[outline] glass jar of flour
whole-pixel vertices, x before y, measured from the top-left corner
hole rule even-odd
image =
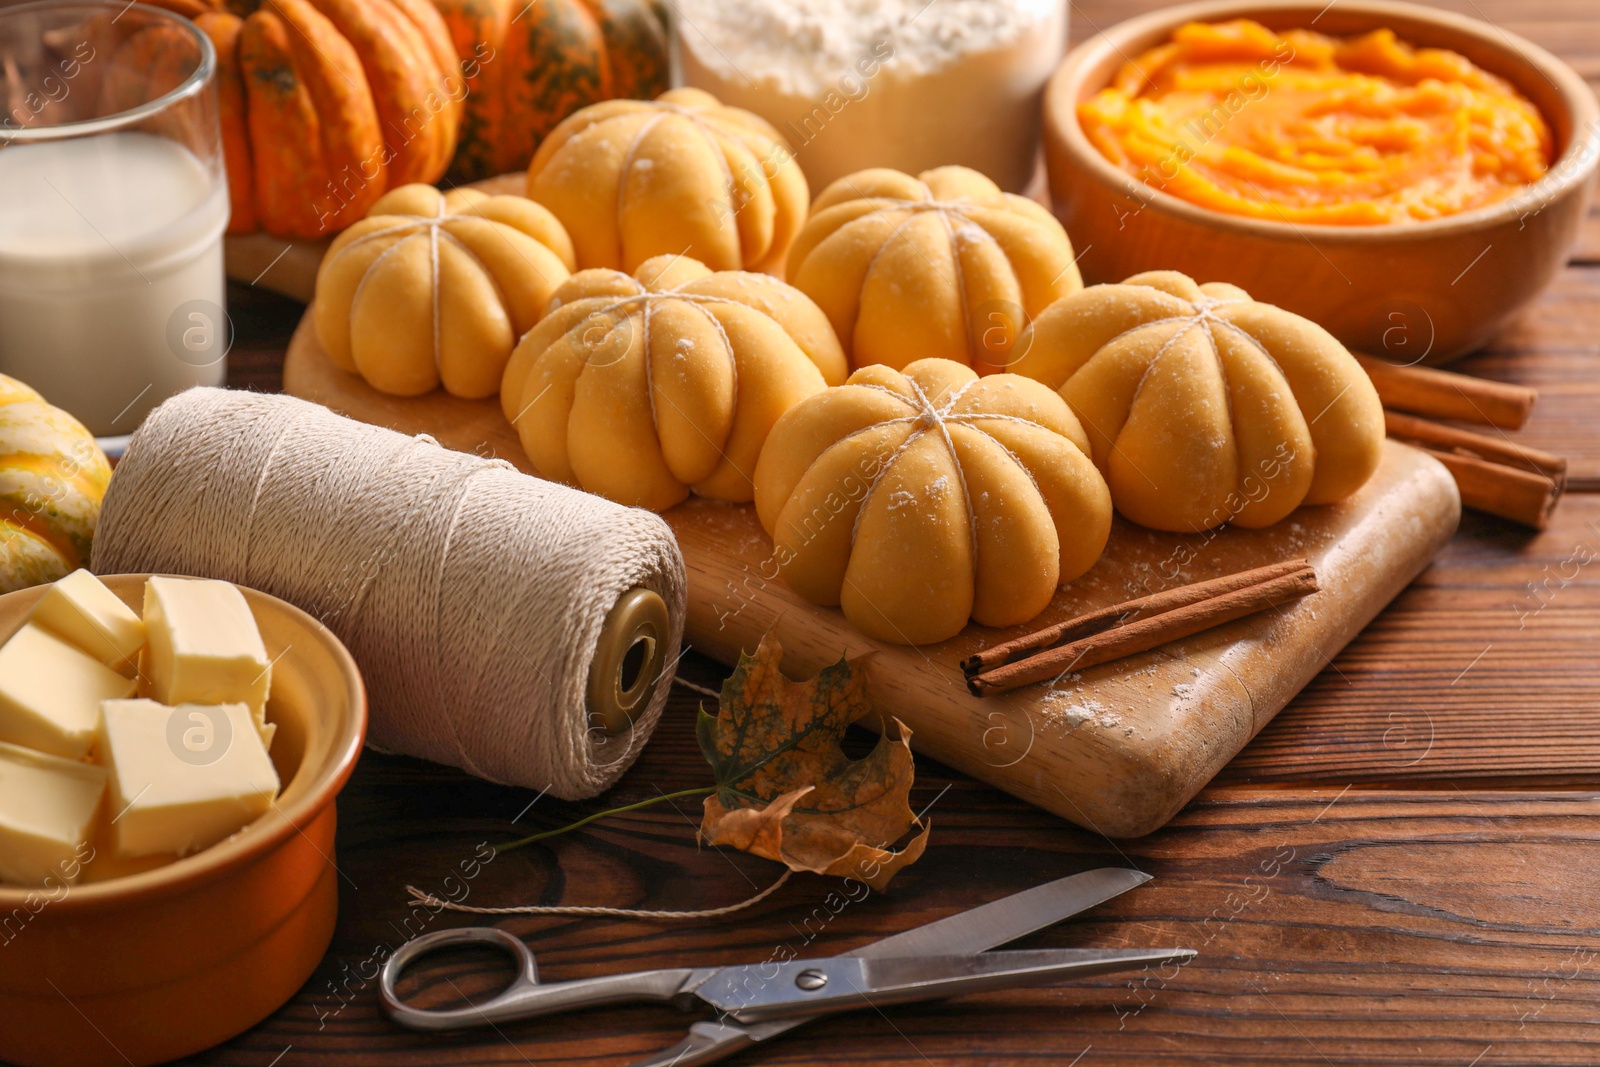
[[[102,436],[130,433],[154,405],[193,384],[221,385],[230,331],[225,313],[222,238],[229,215],[214,76],[217,57],[208,38],[186,19],[126,0],[50,0],[0,8],[0,371],[28,383]]]
[[[868,167],[885,166],[911,173],[956,163],[985,173],[1007,191],[1024,192],[1035,174],[1043,87],[1062,57],[1068,24],[1065,0],[680,0],[672,6],[683,81],[767,119],[789,143],[815,194],[837,178]]]

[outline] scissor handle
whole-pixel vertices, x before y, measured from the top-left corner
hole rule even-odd
[[[380,998],[386,1013],[399,1024],[414,1030],[439,1031],[475,1027],[572,1010],[628,1002],[675,1002],[686,984],[701,973],[691,969],[668,969],[625,973],[560,983],[540,984],[534,954],[520,938],[494,927],[469,927],[432,932],[409,941],[386,960],[380,974]],[[502,949],[518,964],[518,974],[502,992],[482,1003],[459,1008],[438,1010],[418,1009],[403,1002],[395,988],[403,970],[422,957],[443,948],[464,944],[484,944]]]

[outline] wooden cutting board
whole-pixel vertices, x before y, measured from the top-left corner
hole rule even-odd
[[[1221,769],[1347,642],[1420,572],[1456,529],[1460,505],[1454,482],[1439,462],[1407,446],[1387,441],[1380,470],[1358,494],[1339,505],[1301,509],[1272,529],[1175,536],[1117,521],[1104,558],[1029,625],[1001,631],[973,625],[949,642],[923,647],[894,646],[863,637],[836,610],[804,602],[775,577],[772,548],[751,507],[692,499],[664,514],[680,542],[689,578],[687,642],[728,665],[770,630],[783,642],[787,672],[805,677],[840,658],[874,652],[868,671],[874,704],[910,726],[914,749],[1092,830],[1120,839],[1159,829]],[[1026,631],[1150,591],[1300,556],[1314,561],[1322,590],[1294,604],[1065,679],[983,699],[968,694],[958,664],[963,656]],[[360,420],[408,433],[428,433],[448,447],[500,457],[532,471],[496,400],[466,401],[441,393],[410,399],[387,396],[333,366],[319,346],[307,315],[291,341],[284,370],[285,390]]]

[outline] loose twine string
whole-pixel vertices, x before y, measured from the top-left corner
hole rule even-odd
[[[605,616],[621,594],[638,586],[654,590],[668,603],[671,623],[666,660],[672,663],[681,640],[685,606],[685,570],[670,530],[658,516],[519,473],[506,463],[444,449],[432,440],[368,426],[291,397],[195,388],[157,407],[134,437],[104,500],[92,559],[96,573],[151,571],[220,578],[276,595],[318,618],[343,640],[361,668],[370,696],[369,742],[375,747],[457,766],[490,781],[543,790],[565,800],[587,799],[610,787],[635,758],[661,713],[671,687],[661,684],[631,730],[610,737],[588,728],[585,685]]]
[[[582,917],[605,917],[661,921],[691,921],[717,918],[738,912],[761,902],[774,893],[788,881],[794,872],[786,868],[772,885],[742,901],[717,908],[694,910],[660,910],[568,905],[536,905],[489,907],[469,905],[443,899],[408,884],[405,888],[410,895],[412,904],[463,913],[485,915],[536,915]],[[721,695],[719,691],[676,677],[674,683],[701,695],[716,699]]]
[[[467,905],[441,899],[410,885],[405,887],[411,896],[411,902],[433,908],[480,915],[545,915],[579,917],[606,917],[664,921],[689,921],[717,918],[749,908],[773,894],[789,880],[794,871],[786,869],[772,885],[743,901],[718,908],[680,911],[631,909],[589,906],[545,905],[486,907]]]

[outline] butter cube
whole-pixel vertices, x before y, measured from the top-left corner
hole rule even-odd
[[[167,706],[189,703],[212,705],[243,703],[249,707],[265,742],[271,739],[265,721],[265,704],[270,686],[270,665],[258,628],[243,594],[233,584],[224,581],[151,577],[147,583],[143,609],[147,640],[144,664],[146,695]]]
[[[46,885],[49,878],[69,885],[77,881],[83,865],[94,855],[87,841],[106,787],[106,774],[101,768],[73,760],[63,759],[10,744],[0,743],[0,882],[34,886]]]
[[[145,629],[140,617],[88,570],[78,569],[54,583],[33,608],[28,620],[50,631],[119,673],[132,674],[145,641]]]
[[[265,813],[278,793],[279,779],[257,730],[252,712],[243,704],[162,706],[152,700],[107,700],[101,707],[100,747],[109,778],[108,810],[113,847],[119,855],[129,857],[163,853],[189,854],[217,843]]]
[[[34,623],[26,623],[0,649],[0,741],[28,747],[68,759],[82,759],[94,742],[101,701],[132,696],[137,684]]]

